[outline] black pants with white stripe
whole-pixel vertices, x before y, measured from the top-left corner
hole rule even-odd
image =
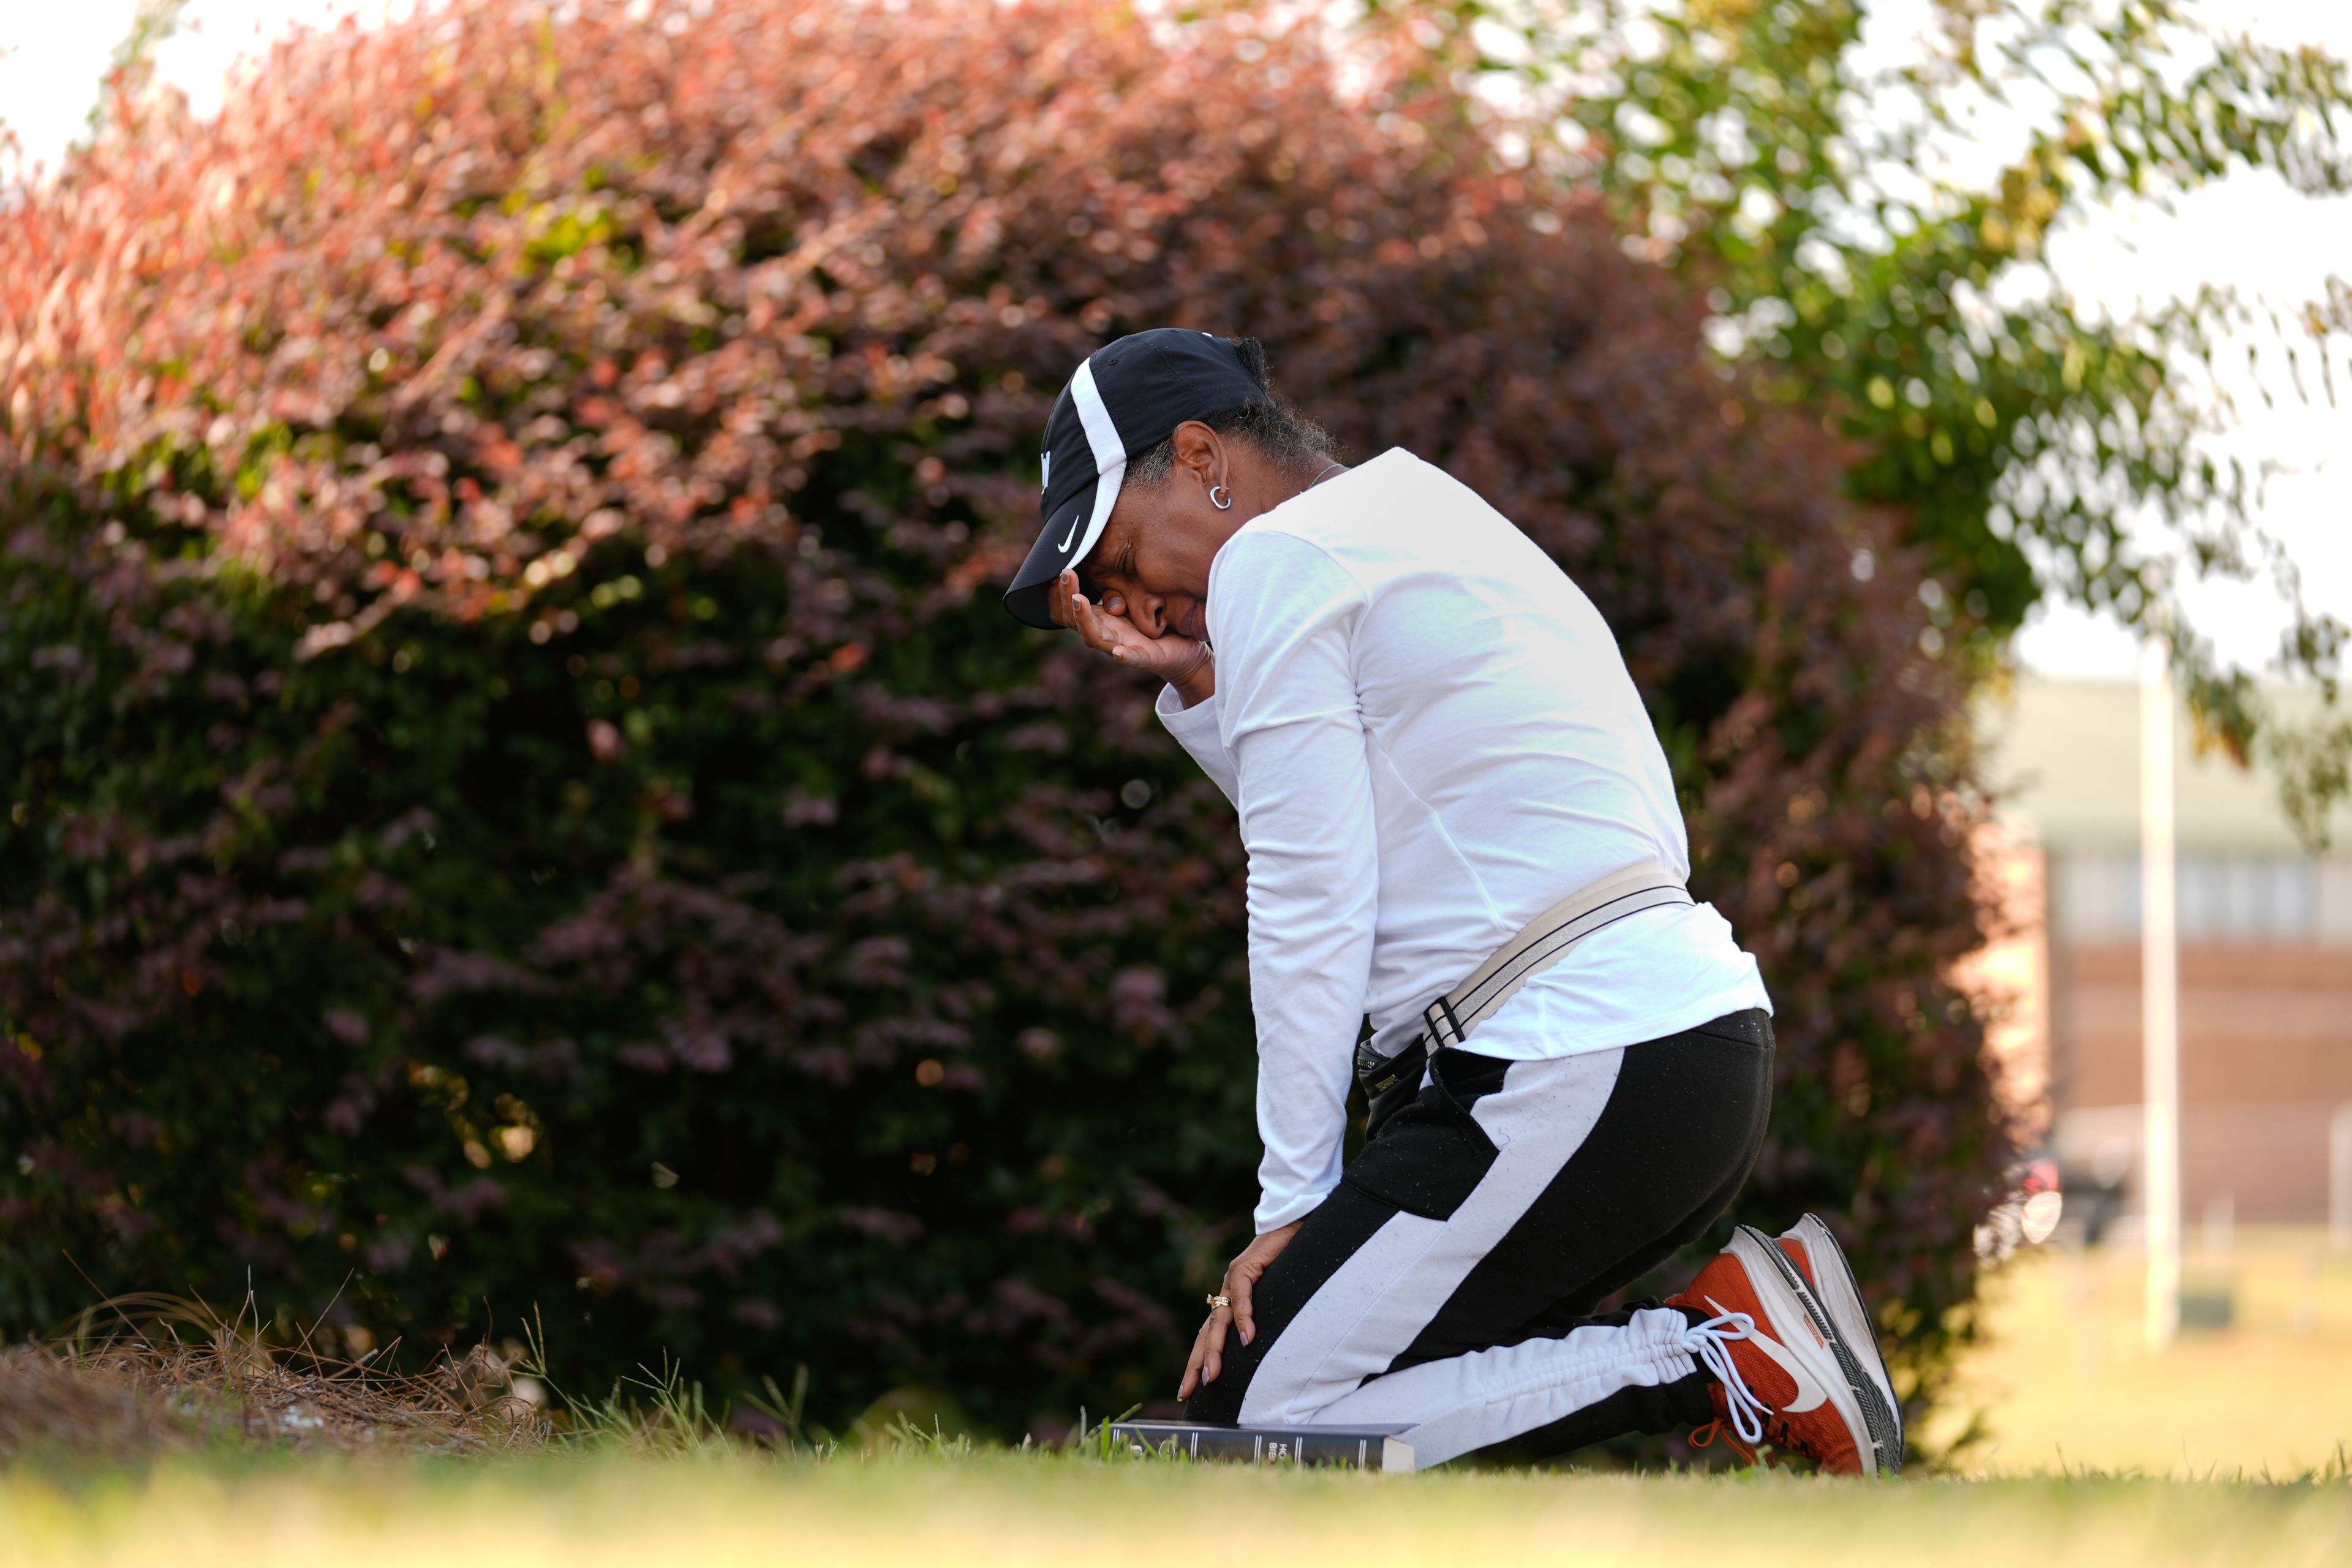
[[[1773,1039],[1768,1014],[1748,1010],[1674,1036],[1617,1049],[1536,1062],[1505,1061],[1454,1048],[1436,1053],[1418,1100],[1393,1115],[1256,1285],[1255,1344],[1230,1339],[1221,1377],[1196,1393],[1186,1411],[1192,1421],[1261,1424],[1403,1424],[1423,1466],[1503,1442],[1520,1452],[1558,1452],[1628,1431],[1661,1432],[1712,1419],[1706,1377],[1684,1344],[1691,1318],[1654,1303],[1596,1317],[1593,1308],[1701,1236],[1734,1198],[1759,1152],[1769,1109]]]

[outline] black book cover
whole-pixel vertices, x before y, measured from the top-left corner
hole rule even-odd
[[[1216,1426],[1181,1422],[1136,1420],[1112,1424],[1111,1434],[1134,1452],[1202,1460],[1339,1467],[1410,1472],[1415,1468],[1412,1446],[1399,1438],[1406,1426]]]

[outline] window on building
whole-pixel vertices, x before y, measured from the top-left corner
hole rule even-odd
[[[2177,915],[2179,936],[2183,942],[2242,945],[2305,943],[2318,937],[2320,863],[2297,856],[2183,854],[2177,860]],[[2053,856],[2052,926],[2060,936],[2076,942],[2137,941],[2140,929],[2141,875],[2137,855],[2085,853]]]

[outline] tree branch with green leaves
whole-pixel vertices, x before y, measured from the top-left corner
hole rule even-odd
[[[1528,127],[1530,158],[1601,193],[1637,253],[1707,289],[1722,372],[1751,399],[1813,408],[1847,445],[1850,493],[1896,513],[1932,569],[1926,642],[1990,670],[2036,601],[2054,595],[2168,640],[2201,740],[2245,763],[2259,752],[2279,774],[2282,807],[2309,846],[2324,847],[2352,758],[2337,684],[2347,628],[2305,604],[2294,563],[2257,521],[2261,476],[2207,449],[2232,415],[2215,362],[2238,335],[2268,326],[2284,350],[2294,396],[2314,396],[2301,365],[2315,356],[2330,403],[2329,345],[2347,325],[2340,295],[2286,319],[2216,287],[2114,320],[2051,280],[2043,255],[2052,230],[2117,202],[2163,202],[2244,170],[2267,170],[2314,196],[2352,188],[2345,133],[2352,90],[2345,65],[2317,50],[2278,48],[2228,31],[2182,0],[1935,0],[1930,26],[1909,51],[1888,51],[1859,0],[1456,0],[1434,5],[1373,5],[1375,21],[1450,28],[1461,58]],[[2271,577],[2292,610],[2279,665],[2321,688],[2315,718],[2268,709],[2251,673],[2222,666],[2179,604],[2180,574]],[[2135,548],[2134,527],[2153,519],[2176,552]]]

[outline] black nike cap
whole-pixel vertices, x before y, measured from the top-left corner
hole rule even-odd
[[[1094,548],[1114,508],[1129,461],[1165,441],[1179,425],[1265,397],[1266,389],[1244,364],[1238,343],[1203,331],[1157,328],[1120,338],[1087,356],[1057,399],[1045,427],[1040,512],[1045,526],[1003,598],[1007,610],[1028,626],[1054,629],[1049,605],[1052,584]]]

